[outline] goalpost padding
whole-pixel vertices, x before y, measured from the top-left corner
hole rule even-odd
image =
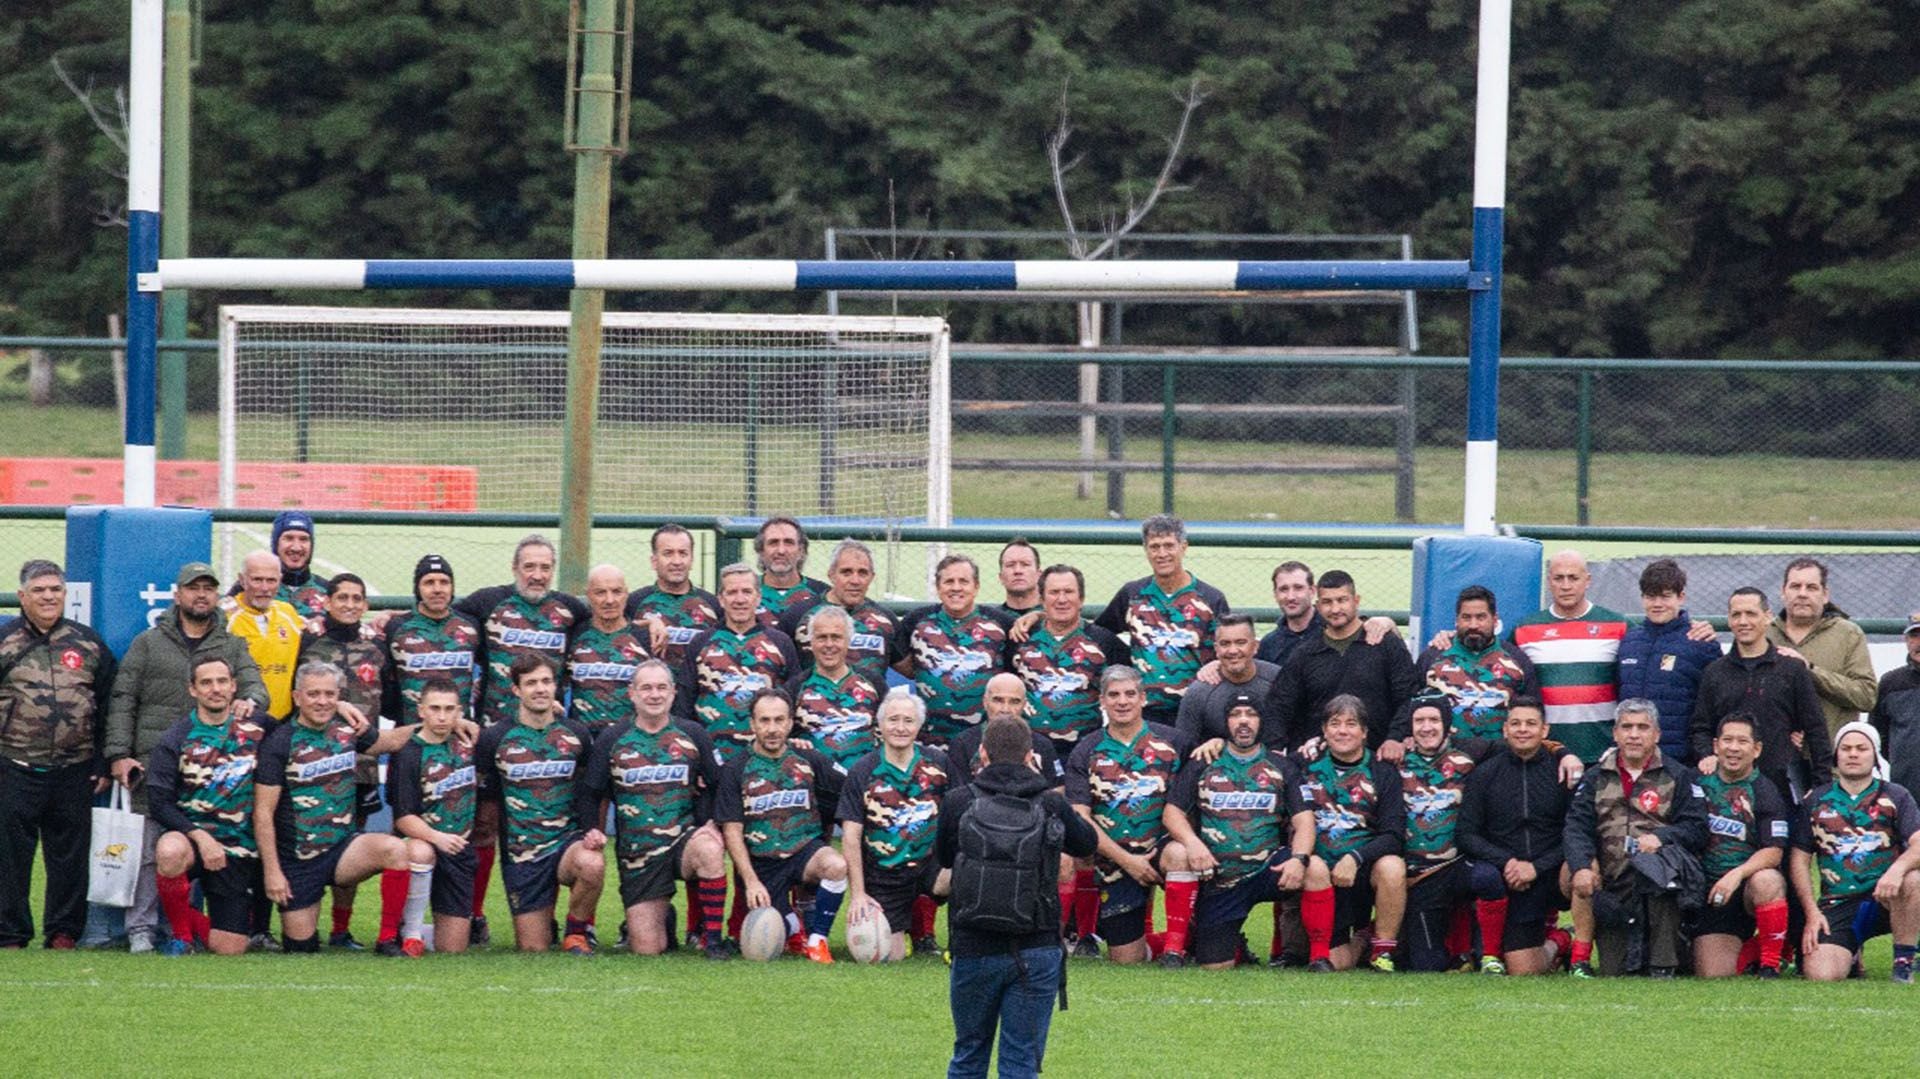
[[[944,525],[951,523],[948,408],[948,329],[942,319],[734,314],[608,313],[606,317],[595,437],[594,512],[759,516],[786,513],[805,518]],[[391,469],[395,490],[369,490],[384,509],[413,508],[421,466],[459,466],[475,470],[479,510],[551,513],[558,507],[565,401],[567,312],[243,306],[222,308],[220,408],[221,506],[250,505],[237,473],[241,461],[417,466]]]

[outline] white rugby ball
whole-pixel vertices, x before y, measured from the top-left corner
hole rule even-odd
[[[873,916],[861,920],[848,922],[845,935],[848,951],[857,963],[864,964],[887,962],[892,960],[892,933],[884,916]]]
[[[787,937],[785,917],[771,906],[750,909],[742,924],[739,937],[741,956],[754,961],[768,962],[784,953]]]

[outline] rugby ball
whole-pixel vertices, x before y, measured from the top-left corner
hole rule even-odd
[[[742,923],[739,938],[740,951],[744,958],[762,962],[769,961],[783,954],[787,941],[786,922],[784,916],[770,905],[750,910]]]
[[[864,964],[887,962],[892,959],[892,934],[885,918],[880,915],[848,922],[845,935],[848,951],[857,963]]]

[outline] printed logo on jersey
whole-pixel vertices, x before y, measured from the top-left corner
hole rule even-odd
[[[299,782],[311,782],[354,769],[355,753],[347,752],[330,756],[298,766],[295,777]]]
[[[469,765],[458,769],[432,785],[431,792],[435,798],[443,798],[456,791],[474,786],[476,781],[476,769]]]
[[[501,642],[504,646],[536,649],[544,651],[556,651],[565,646],[567,636],[563,633],[544,630],[517,628],[504,628],[500,636]]]
[[[408,653],[404,663],[404,669],[410,672],[450,671],[469,670],[473,664],[473,653],[469,651]]]

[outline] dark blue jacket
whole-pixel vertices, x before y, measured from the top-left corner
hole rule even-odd
[[[1688,731],[1701,677],[1706,667],[1723,655],[1717,642],[1696,642],[1687,638],[1692,622],[1684,608],[1671,621],[1657,626],[1644,621],[1631,625],[1619,645],[1617,673],[1618,699],[1641,698],[1652,700],[1659,710],[1661,754],[1690,765],[1696,758],[1691,749]]]

